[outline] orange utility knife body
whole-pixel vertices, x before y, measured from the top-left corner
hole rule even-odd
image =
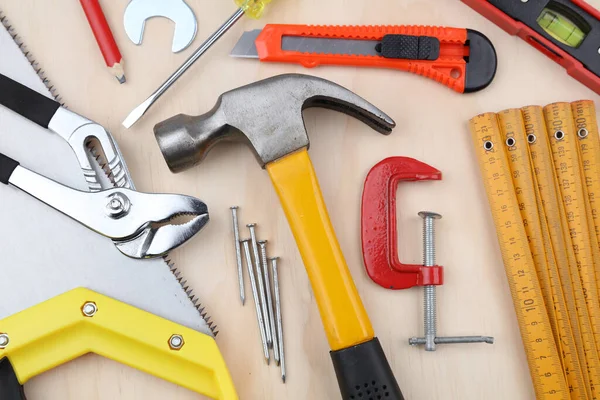
[[[266,62],[283,62],[300,64],[308,68],[326,65],[376,67],[396,69],[410,72],[430,78],[460,93],[476,92],[485,88],[491,83],[496,73],[497,61],[495,49],[489,39],[479,32],[468,29],[425,26],[328,26],[282,25],[270,24],[259,30],[245,32],[231,53],[233,57],[256,58]]]

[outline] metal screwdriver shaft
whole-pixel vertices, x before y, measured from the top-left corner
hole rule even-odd
[[[231,207],[232,218],[234,237],[234,244],[236,252],[236,258],[238,274],[239,289],[240,295],[240,299],[243,306],[245,303],[245,290],[243,274],[243,270],[241,252],[239,232],[238,217],[237,215],[238,207],[236,206]]]
[[[436,285],[426,285],[424,288],[424,328],[425,338],[420,338],[414,337],[409,339],[409,345],[425,345],[425,351],[436,351],[436,344],[475,343],[486,343],[493,344],[494,337],[478,336],[438,337],[437,336],[437,310]],[[435,233],[435,228],[434,224],[436,219],[440,219],[442,215],[432,212],[418,212],[424,221],[423,230],[423,243],[424,247],[423,252],[423,265],[426,267],[431,267],[436,265]]]
[[[243,245],[247,268],[250,279],[257,317],[257,321],[259,326],[260,335],[263,348],[264,356],[268,365],[270,358],[269,350],[266,339],[265,325],[262,314],[258,293],[252,261],[249,246],[250,238],[245,240],[241,241],[242,245]]]
[[[238,0],[236,1],[241,7],[191,55],[169,78],[142,103],[133,110],[130,113],[123,122],[124,128],[129,128],[139,120],[162,95],[219,39],[245,14],[255,18],[260,18],[266,3],[268,3],[272,0]]]

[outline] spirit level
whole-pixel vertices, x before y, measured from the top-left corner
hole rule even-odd
[[[463,0],[462,1],[512,35],[517,35],[534,47],[565,68],[570,75],[600,95],[600,12],[581,0]]]

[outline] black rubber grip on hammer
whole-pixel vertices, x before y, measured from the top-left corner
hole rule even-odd
[[[0,153],[0,183],[7,184],[9,183],[9,180],[12,174],[19,164],[20,163]]]
[[[364,400],[371,399],[394,400],[404,400],[403,396],[378,339],[375,338],[367,342],[345,349],[330,352],[342,397],[343,400]]]
[[[1,74],[0,75],[0,104],[6,107],[37,124],[47,129],[50,121],[60,106],[59,103]]]
[[[5,400],[26,400],[23,387],[18,380],[15,372],[10,362],[7,358],[0,359],[0,399]]]
[[[438,38],[426,36],[421,36],[390,34],[384,36],[381,43],[376,47],[384,58],[415,60],[438,60],[440,53],[440,42]]]

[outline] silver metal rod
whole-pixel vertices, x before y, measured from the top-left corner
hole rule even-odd
[[[279,346],[280,354],[280,364],[282,380],[285,384],[286,379],[286,375],[285,354],[284,347],[283,328],[282,315],[279,280],[278,273],[278,258],[276,257],[270,259],[274,286],[274,292],[276,312],[276,316],[277,334]]]
[[[268,346],[266,340],[265,326],[261,310],[260,304],[254,272],[249,246],[250,239],[246,239],[241,241],[242,245],[243,245],[247,268],[250,279],[254,301],[261,339],[264,354],[267,364],[269,364],[270,356]]]
[[[428,285],[424,287],[424,332],[426,341],[425,348],[426,351],[435,351],[435,339],[437,335],[437,309],[436,286],[432,285]],[[435,235],[435,220],[441,218],[441,215],[430,212],[420,212],[419,214],[423,219],[423,264],[426,268],[434,266],[436,262]]]
[[[262,265],[265,283],[265,289],[267,296],[267,301],[269,317],[269,324],[271,331],[272,343],[274,358],[277,364],[279,364],[279,352],[276,328],[275,318],[273,310],[273,301],[271,291],[271,283],[268,263],[267,256],[267,252],[266,247],[267,243],[266,239],[258,242],[260,248]]]
[[[142,103],[133,110],[126,118],[123,123],[124,128],[129,128],[141,118],[150,108],[175,82],[180,77],[225,33],[244,15],[244,11],[241,7],[191,55],[165,82]]]
[[[239,207],[233,206],[231,209],[233,226],[234,238],[234,242],[236,253],[236,258],[238,275],[239,289],[240,299],[243,306],[245,303],[245,290],[243,272],[242,260],[240,242],[238,219],[237,212]]]
[[[256,235],[256,224],[252,223],[247,225],[251,236],[251,241],[254,258],[254,264],[256,268],[256,277],[258,284],[259,293],[265,325],[267,343],[270,349],[272,346],[272,338],[271,334],[269,316],[265,290],[264,275],[262,271],[262,264],[258,249],[258,245]]]
[[[494,338],[486,336],[458,336],[456,337],[436,337],[434,340],[436,344],[447,344],[470,343],[483,343],[494,344]],[[426,338],[409,338],[409,345],[422,345],[426,344]]]

